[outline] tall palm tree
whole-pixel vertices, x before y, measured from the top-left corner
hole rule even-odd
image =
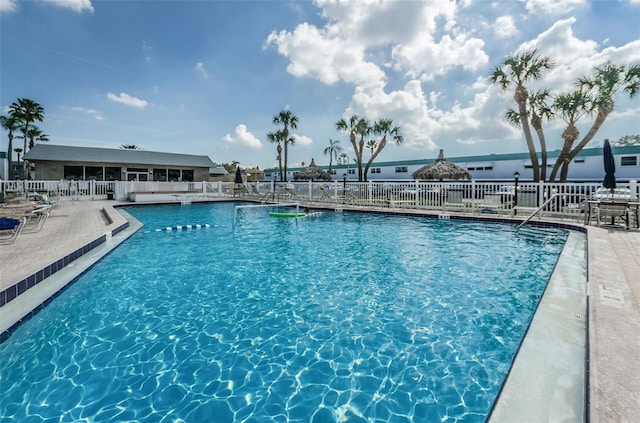
[[[299,118],[288,109],[283,110],[273,117],[273,123],[277,125],[283,125],[283,136],[282,140],[284,147],[284,179],[285,183],[287,179],[288,155],[288,145],[291,144],[293,145],[295,141],[293,137],[289,135],[289,128],[293,129],[297,129],[298,122]]]
[[[387,139],[390,137],[397,145],[401,145],[403,143],[404,139],[400,132],[400,128],[393,125],[393,120],[391,119],[382,118],[374,123],[372,130],[374,133],[382,136],[381,140],[377,145],[375,151],[372,150],[372,154],[364,170],[364,181],[367,181],[367,175],[372,163],[375,159],[385,147],[387,143]]]
[[[537,51],[534,49],[515,56],[507,58],[503,63],[492,71],[491,78],[492,82],[499,85],[503,91],[507,90],[513,85],[515,85],[514,99],[518,107],[519,120],[522,127],[532,163],[534,181],[539,181],[539,164],[535,147],[530,128],[527,108],[528,92],[525,84],[531,80],[537,80],[541,78],[543,71],[553,68],[554,62],[549,56],[540,56]]]
[[[358,181],[363,181],[362,168],[362,150],[364,147],[364,137],[367,136],[370,131],[367,120],[356,115],[352,115],[348,120],[340,119],[336,124],[336,129],[341,132],[349,134],[349,138],[356,156],[355,158],[358,169]],[[360,141],[357,143],[357,136],[360,135]]]
[[[529,95],[529,103],[531,114],[531,125],[536,132],[540,144],[541,154],[540,179],[542,181],[546,181],[546,175],[548,159],[548,154],[546,144],[546,140],[542,125],[545,120],[550,121],[554,116],[552,108],[549,104],[550,98],[549,90],[544,89],[534,92]]]
[[[273,132],[269,132],[267,135],[267,139],[272,143],[277,143],[277,157],[279,168],[280,177],[280,181],[283,181],[282,153],[283,131],[278,130]]]
[[[19,120],[12,116],[0,116],[0,123],[3,129],[8,130],[8,147],[7,151],[8,165],[9,172],[12,173],[13,171],[12,161],[13,149],[13,141],[14,137],[13,133],[18,130],[21,124]],[[9,179],[11,179],[13,175],[9,174]]]
[[[334,157],[338,160],[338,154],[341,150],[342,152],[342,147],[339,145],[341,141],[337,140],[329,139],[329,146],[324,149],[324,154],[327,155],[327,153],[330,157],[329,173],[331,174],[332,166],[332,162]]]
[[[121,149],[134,150],[139,150],[140,148],[140,147],[134,144],[124,144],[120,146]]]
[[[22,128],[24,145],[23,151],[26,153],[27,149],[27,141],[29,129],[29,125],[36,121],[42,122],[44,118],[44,108],[36,102],[32,100],[24,98],[18,98],[16,102],[12,103],[9,107],[9,112],[11,116],[21,121],[23,126]],[[23,162],[24,173],[26,173],[26,162]]]
[[[554,115],[552,108],[549,104],[550,98],[549,91],[545,89],[531,93],[530,92],[528,100],[531,126],[535,129],[540,144],[541,158],[539,173],[540,180],[545,181],[548,159],[548,154],[546,144],[546,138],[544,134],[543,125],[544,120],[550,121]],[[517,127],[521,126],[520,113],[510,108],[505,114],[505,119],[510,123]]]
[[[588,109],[591,114],[595,114],[595,118],[588,132],[584,137],[567,155],[566,164],[561,173],[561,182],[565,182],[568,171],[568,165],[593,138],[608,117],[614,109],[614,96],[621,91],[633,98],[640,89],[640,64],[630,65],[626,67],[608,62],[603,67],[595,67],[591,76],[579,78],[576,84],[581,91],[587,96],[591,105]]]

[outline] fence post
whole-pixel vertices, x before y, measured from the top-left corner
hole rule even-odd
[[[536,207],[538,207],[543,204],[544,204],[545,200],[545,182],[543,181],[539,181],[538,186],[539,184],[538,193],[538,201],[536,205]]]
[[[631,197],[630,195],[630,200],[635,201],[637,201],[639,197],[638,196],[638,181],[636,180],[630,180],[629,184]]]

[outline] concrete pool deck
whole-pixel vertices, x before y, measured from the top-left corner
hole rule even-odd
[[[584,326],[588,316],[589,328],[589,422],[635,422],[640,414],[640,285],[640,230],[589,226],[587,230],[587,245],[588,257],[586,273],[589,308],[587,315],[581,315],[575,304],[550,302],[551,309],[572,316]],[[0,246],[0,293],[22,280],[106,235],[106,241],[61,270],[0,308],[0,334],[30,313],[31,309],[55,292],[128,237],[137,227],[132,220],[130,228],[112,236],[114,229],[127,222],[126,218],[113,210],[112,206],[120,203],[113,201],[63,201],[56,207],[40,232],[20,235],[13,244]],[[517,421],[537,422],[554,421],[585,421],[585,415],[568,411],[560,388],[568,382],[560,378],[554,381],[551,372],[533,381],[525,379],[515,388],[509,388],[519,376],[515,370],[510,374],[491,421],[508,421],[506,412],[501,409],[501,401],[524,401],[514,407],[523,414]],[[538,388],[547,384],[552,397],[561,406],[550,411],[549,396],[540,395]],[[554,323],[554,314],[549,314],[538,323],[540,327],[547,328]],[[395,209],[399,212],[415,214],[438,214],[434,212]],[[546,351],[524,350],[524,342],[519,357],[527,354],[538,355]],[[553,355],[548,361],[550,369],[558,364],[559,356]],[[512,393],[523,390],[525,399],[516,400]],[[559,363],[573,369],[583,363]],[[541,409],[535,401],[548,402]],[[575,226],[584,227],[577,222]]]

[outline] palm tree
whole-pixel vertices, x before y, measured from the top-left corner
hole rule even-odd
[[[23,150],[20,148],[16,148],[12,151],[15,151],[17,155],[17,160],[19,166],[20,160],[20,156]]]
[[[538,80],[542,75],[543,71],[552,68],[554,64],[553,60],[548,56],[539,56],[537,50],[533,49],[516,56],[507,58],[502,65],[494,68],[491,77],[492,82],[499,85],[503,91],[508,90],[511,86],[515,84],[514,100],[518,106],[518,111],[520,123],[522,127],[532,163],[534,181],[539,181],[539,164],[530,128],[527,109],[528,91],[524,84],[531,80]]]
[[[370,149],[371,151],[371,155],[373,155],[374,151],[376,148],[378,144],[376,140],[372,139],[366,143],[366,148]]]
[[[581,90],[576,90],[570,93],[563,93],[557,96],[553,104],[553,108],[556,115],[566,122],[567,126],[562,133],[563,145],[559,156],[552,170],[550,177],[550,181],[555,181],[558,171],[561,170],[561,181],[562,175],[568,173],[569,155],[574,142],[578,139],[580,133],[576,126],[577,121],[584,115],[592,112],[593,104],[586,93]]]
[[[23,151],[27,152],[27,141],[29,130],[29,125],[36,121],[42,122],[44,118],[44,108],[39,104],[33,100],[22,98],[18,98],[18,100],[9,106],[9,112],[11,116],[21,121],[23,126],[22,130],[23,134],[24,146]],[[23,162],[24,173],[26,173],[26,162]]]
[[[119,147],[122,149],[135,150],[139,150],[140,148],[140,147],[134,144],[124,144]]]
[[[341,150],[342,152],[342,147],[339,145],[341,141],[337,140],[329,139],[329,146],[324,149],[324,154],[327,155],[327,153],[330,157],[329,173],[331,174],[332,166],[332,162],[334,157],[338,160],[338,154]]]
[[[267,139],[272,143],[277,143],[277,157],[279,169],[280,177],[280,181],[283,181],[283,176],[282,155],[282,151],[283,131],[279,130],[273,132],[269,132],[267,135]]]
[[[297,129],[298,117],[289,110],[283,110],[273,117],[273,123],[277,125],[283,125],[283,136],[282,140],[284,147],[284,179],[285,183],[287,179],[288,154],[288,145],[291,144],[293,145],[295,140],[292,136],[289,136],[289,128],[293,129]]]
[[[49,140],[48,135],[44,134],[39,128],[34,125],[29,127],[27,135],[29,140],[29,150],[33,148],[36,142],[48,142]]]
[[[620,66],[609,62],[601,67],[595,67],[593,73],[590,77],[583,77],[578,79],[576,85],[588,98],[590,104],[587,108],[590,114],[596,115],[591,127],[584,137],[568,154],[566,158],[566,163],[561,173],[561,182],[565,182],[568,171],[568,165],[593,138],[608,117],[614,109],[614,96],[621,90],[632,99],[640,89],[640,64],[629,65],[628,67]]]
[[[0,123],[3,129],[8,130],[8,147],[7,151],[8,163],[8,168],[10,172],[13,172],[12,162],[13,146],[14,131],[18,130],[20,126],[20,121],[12,116],[0,116]],[[9,179],[11,179],[12,175],[9,175]]]
[[[544,120],[550,121],[554,115],[552,108],[548,104],[550,97],[549,91],[545,89],[529,94],[528,102],[529,104],[529,112],[531,116],[531,125],[536,132],[540,144],[541,154],[541,159],[539,176],[542,181],[546,181],[546,174],[548,158],[548,154],[546,144],[546,140],[542,125]],[[515,126],[519,127],[521,122],[519,113],[510,108],[505,114],[505,119]]]
[[[352,115],[349,119],[348,122],[344,119],[339,120],[336,124],[336,128],[339,132],[349,133],[349,138],[356,156],[356,163],[358,167],[358,173],[359,181],[363,181],[362,172],[362,151],[364,147],[364,137],[368,135],[370,131],[367,120],[356,115]],[[357,135],[361,136],[359,143],[356,143]]]
[[[397,126],[393,126],[393,121],[390,119],[382,118],[375,122],[372,128],[372,131],[377,134],[382,136],[382,138],[374,152],[372,148],[372,154],[364,170],[364,181],[367,181],[367,175],[372,163],[375,159],[385,147],[387,142],[388,137],[391,137],[396,144],[399,145],[403,144],[404,139],[400,132],[400,128]]]

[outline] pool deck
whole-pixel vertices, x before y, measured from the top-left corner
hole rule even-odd
[[[587,268],[587,287],[589,306],[587,316],[576,316],[588,319],[589,329],[589,421],[593,423],[616,422],[636,422],[640,412],[640,319],[640,230],[619,228],[587,226],[588,263]],[[0,245],[0,293],[37,273],[106,235],[106,241],[85,254],[84,259],[75,261],[0,308],[0,333],[4,332],[68,282],[85,270],[134,232],[139,226],[114,210],[112,206],[121,203],[114,201],[63,201],[53,209],[50,217],[40,232],[20,235],[12,245]],[[535,414],[524,414],[520,421],[536,422],[555,421],[586,421],[584,414],[558,411]],[[399,212],[421,214],[438,214],[434,212],[394,209]],[[112,231],[128,222],[131,227],[113,236]],[[498,406],[491,421],[509,420],[500,418],[502,412]],[[535,383],[519,388],[533,391]],[[555,380],[556,389],[563,384],[563,380]]]

